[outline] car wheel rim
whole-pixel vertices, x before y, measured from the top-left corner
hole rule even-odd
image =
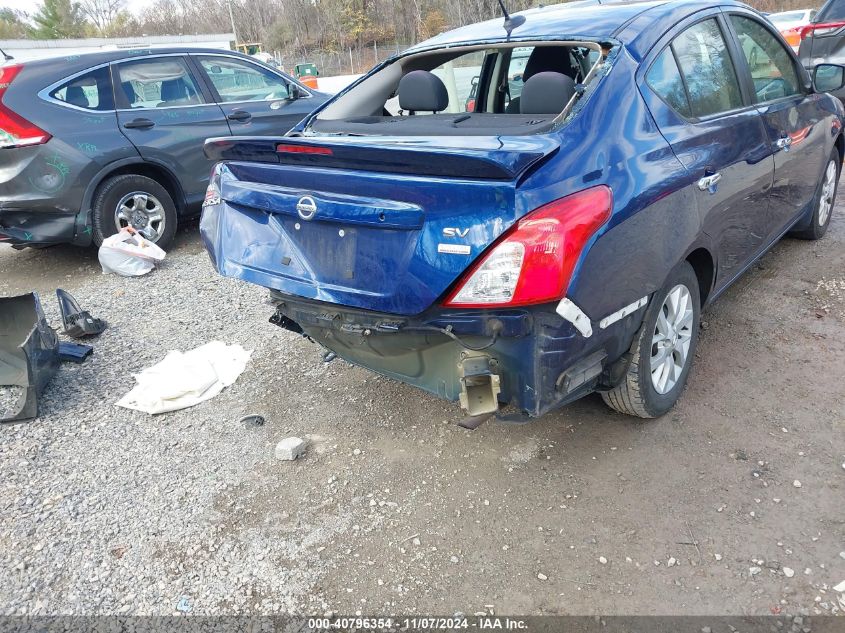
[[[139,232],[143,237],[155,243],[163,233],[166,223],[164,210],[160,201],[154,196],[145,192],[132,192],[122,197],[116,206],[115,215],[115,225],[118,230],[130,226]]]
[[[833,205],[836,186],[837,167],[835,161],[830,161],[827,167],[822,188],[822,192],[819,204],[818,219],[819,226],[824,226],[827,222],[830,216]]]
[[[650,366],[653,386],[657,393],[663,395],[671,391],[679,381],[688,361],[692,338],[694,317],[692,297],[688,288],[683,285],[676,285],[667,295],[659,312],[652,339]]]

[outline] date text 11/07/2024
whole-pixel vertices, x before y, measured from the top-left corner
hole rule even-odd
[[[479,616],[474,618],[458,617],[424,617],[402,618],[368,618],[364,617],[342,618],[309,618],[308,623],[308,629],[313,631],[326,630],[391,630],[398,627],[399,630],[466,630],[470,629],[485,630],[527,630],[528,626],[525,620],[507,617]]]

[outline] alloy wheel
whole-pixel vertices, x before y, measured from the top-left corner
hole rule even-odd
[[[693,303],[689,289],[680,283],[670,290],[664,301],[657,319],[652,339],[650,366],[653,386],[658,394],[664,395],[671,391],[679,381],[688,361],[692,337],[692,329],[694,321]]]
[[[165,213],[161,202],[154,196],[145,192],[136,191],[123,196],[117,204],[115,212],[115,225],[118,230],[130,226],[136,230],[144,237],[152,242],[156,242],[164,232],[166,221]]]
[[[835,162],[831,160],[827,166],[822,187],[821,197],[819,202],[818,219],[819,226],[824,226],[827,222],[830,216],[834,202],[834,198],[836,187],[837,166]]]

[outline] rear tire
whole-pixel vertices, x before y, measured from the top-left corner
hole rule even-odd
[[[654,294],[641,326],[628,353],[630,360],[625,377],[617,387],[601,394],[606,404],[620,413],[647,419],[662,416],[674,406],[684,389],[697,346],[701,310],[698,278],[689,263],[683,262],[670,275],[664,287]]]
[[[813,200],[813,212],[810,225],[803,229],[795,231],[791,234],[799,239],[818,240],[826,234],[833,213],[842,163],[838,150],[834,148],[824,171],[815,196]]]
[[[101,184],[94,199],[92,211],[93,241],[99,247],[105,238],[117,233],[120,226],[130,225],[137,229],[142,235],[164,249],[172,242],[177,226],[177,215],[174,201],[166,189],[153,179],[135,173],[110,177]]]

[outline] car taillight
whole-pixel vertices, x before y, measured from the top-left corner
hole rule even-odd
[[[14,79],[24,66],[20,64],[0,67],[0,148],[9,148],[36,145],[46,143],[52,136],[12,110],[3,103],[3,96]]]
[[[218,163],[212,168],[207,189],[202,206],[203,209],[220,204],[221,200],[220,188],[219,184],[220,180],[220,164]]]
[[[802,33],[803,27],[793,27],[780,32],[786,41],[792,48],[797,50],[800,45],[802,38]]]
[[[811,35],[824,37],[824,36],[833,34],[845,26],[845,21],[839,21],[804,25],[800,30],[800,39],[802,40]]]
[[[445,306],[473,308],[506,307],[539,304],[559,300],[565,295],[575,266],[586,244],[611,215],[612,205],[612,192],[608,186],[597,186],[549,203],[533,211],[520,220],[493,245],[465,275],[455,290],[445,302]]]

